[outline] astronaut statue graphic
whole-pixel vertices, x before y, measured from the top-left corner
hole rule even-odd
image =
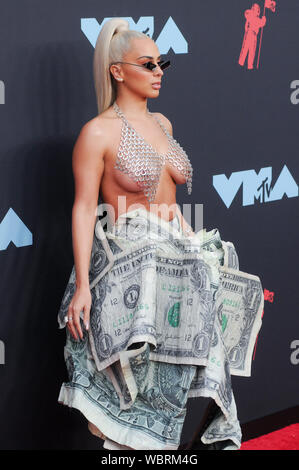
[[[256,52],[257,38],[258,33],[260,28],[265,26],[266,22],[266,17],[264,16],[260,17],[260,8],[258,4],[254,3],[250,9],[245,10],[244,14],[246,19],[244,36],[241,50],[239,58],[239,64],[243,67],[248,53],[248,69],[253,69],[253,65]]]
[[[260,28],[261,28],[260,40],[258,54],[257,65],[257,69],[259,66],[259,62],[261,43],[262,39],[263,29],[266,23],[266,18],[265,13],[266,9],[270,9],[273,12],[275,12],[276,6],[276,1],[272,0],[265,0],[264,5],[263,14],[260,18],[260,6],[255,2],[250,9],[245,10],[244,14],[246,19],[244,36],[241,50],[238,63],[243,67],[248,53],[247,68],[252,71],[256,52],[257,38],[258,33]]]

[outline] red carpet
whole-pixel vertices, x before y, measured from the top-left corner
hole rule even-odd
[[[299,450],[299,423],[285,427],[279,430],[248,441],[242,443],[241,450]]]

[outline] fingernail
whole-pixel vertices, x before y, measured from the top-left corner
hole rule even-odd
[[[88,321],[85,326],[86,330],[88,330],[89,326],[89,325]]]

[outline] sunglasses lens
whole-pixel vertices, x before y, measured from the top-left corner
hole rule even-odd
[[[169,60],[167,61],[163,61],[160,63],[159,64],[160,68],[163,70],[164,70],[170,66],[170,62]]]
[[[155,64],[152,63],[152,62],[148,62],[142,65],[146,66],[144,67],[150,70],[153,70],[155,68]]]
[[[169,60],[167,61],[162,61],[158,62],[159,67],[163,70],[164,70],[170,66],[170,62]],[[151,62],[146,62],[148,63],[144,64],[145,67],[150,70],[153,70],[156,66],[155,64]]]

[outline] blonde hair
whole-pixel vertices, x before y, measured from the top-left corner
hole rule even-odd
[[[136,30],[130,30],[128,21],[121,18],[113,18],[105,22],[97,38],[93,59],[93,66],[94,82],[97,102],[98,112],[100,114],[112,105],[116,98],[117,92],[117,86],[116,81],[110,71],[110,64],[113,62],[122,61],[125,54],[129,51],[131,44],[131,39],[136,38],[148,38],[149,36]]]

